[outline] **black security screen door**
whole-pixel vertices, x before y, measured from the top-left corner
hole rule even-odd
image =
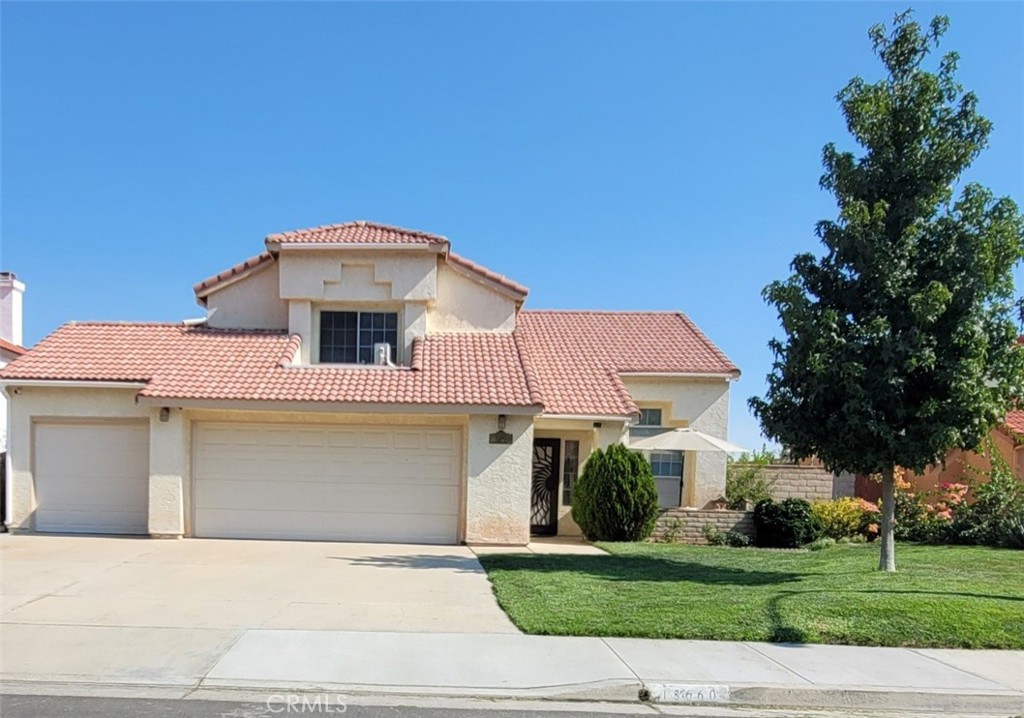
[[[560,443],[558,439],[534,439],[533,455],[531,501],[531,533],[541,535],[554,535],[557,531],[557,507],[558,469],[560,461]]]

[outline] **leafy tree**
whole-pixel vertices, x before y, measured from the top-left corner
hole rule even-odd
[[[772,498],[776,479],[766,476],[766,467],[778,459],[774,452],[765,447],[750,454],[744,453],[738,458],[727,457],[726,488],[726,497],[728,508],[741,510],[747,508],[748,504],[753,505],[764,499]]]
[[[955,80],[958,55],[945,54],[933,73],[924,67],[949,25],[941,15],[924,28],[907,12],[896,16],[890,33],[881,24],[870,28],[869,37],[888,74],[875,84],[854,77],[837,96],[850,133],[864,151],[859,156],[830,144],[824,147],[821,186],[836,196],[838,219],[819,222],[815,231],[827,250],[820,259],[805,253],[794,258],[791,278],[768,285],[764,299],[777,309],[786,338],[769,342],[775,358],[766,397],[749,401],[768,435],[781,442],[797,458],[818,455],[830,470],[882,475],[883,487],[880,569],[894,571],[894,466],[920,470],[941,460],[951,448],[974,449],[1024,391],[1024,352],[1016,345],[1018,305],[1011,271],[1022,258],[1024,223],[1015,203],[971,182],[954,194],[959,178],[986,146],[992,124],[977,112],[978,99]]]
[[[609,541],[637,541],[645,539],[652,533],[658,514],[657,490],[650,462],[637,452],[630,450],[621,444],[613,444],[603,451],[599,449],[588,457],[581,476],[574,490],[572,517],[587,539]]]

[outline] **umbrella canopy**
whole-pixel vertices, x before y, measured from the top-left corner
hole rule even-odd
[[[632,450],[651,451],[716,451],[730,453],[743,453],[749,450],[730,442],[690,428],[677,428],[653,436],[631,440],[629,446]]]

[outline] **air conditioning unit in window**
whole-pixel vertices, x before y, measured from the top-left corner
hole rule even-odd
[[[391,344],[384,342],[383,343],[374,343],[374,364],[380,366],[392,366],[391,353]]]

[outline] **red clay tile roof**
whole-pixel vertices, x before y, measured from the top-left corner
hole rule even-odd
[[[87,323],[65,325],[0,371],[0,379],[103,381],[145,382],[140,396],[173,399],[458,405],[540,407],[547,414],[626,416],[639,411],[621,376],[630,373],[680,373],[738,375],[738,369],[682,313],[566,311],[521,311],[515,333],[437,334],[414,342],[408,368],[291,366],[299,347],[298,337],[275,331],[221,330],[177,324]]]
[[[480,276],[511,291],[521,299],[525,299],[529,291],[527,287],[470,260],[454,253],[450,251],[447,255],[448,263]]]
[[[283,366],[296,348],[296,338],[280,331],[220,330],[176,324],[72,323],[59,328],[24,356],[0,370],[0,380],[28,379],[148,382],[139,395],[153,398],[255,401],[273,401],[539,407],[539,398],[531,392],[514,337],[509,334],[440,334],[418,341],[412,353],[419,369],[399,368],[308,366]]]
[[[1004,425],[1012,432],[1021,436],[1024,436],[1024,410],[1010,411],[1005,418]]]
[[[0,338],[0,349],[11,354],[20,355],[18,356],[25,354],[27,350],[25,348],[8,341],[4,339]]]
[[[193,291],[198,294],[233,278],[250,270],[275,260],[269,251],[265,251],[258,255],[247,259],[215,275],[201,281],[193,286]]]
[[[265,240],[268,245],[273,243],[285,245],[297,243],[350,244],[371,244],[448,245],[448,240],[442,236],[420,231],[360,220],[356,221],[297,230],[268,235]]]
[[[520,311],[516,331],[528,361],[528,371],[534,375],[540,397],[548,414],[571,414],[619,416],[637,413],[638,409],[621,378],[622,373],[689,373],[739,376],[738,369],[684,314],[663,312],[530,311]]]

